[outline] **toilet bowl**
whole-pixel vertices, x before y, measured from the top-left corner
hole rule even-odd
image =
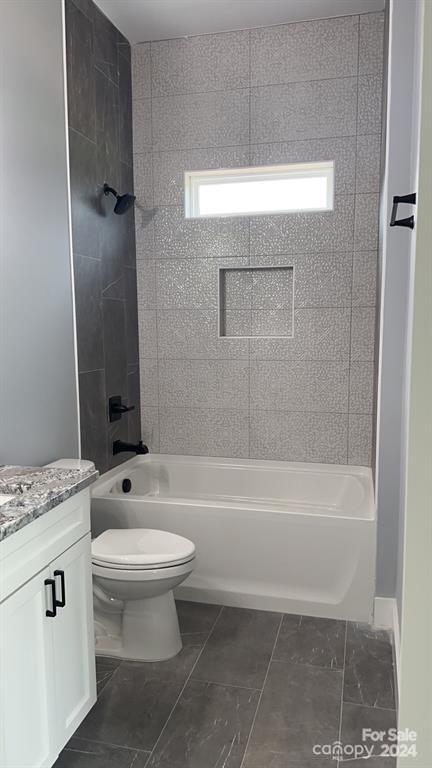
[[[150,529],[117,529],[105,531],[92,542],[92,559],[96,654],[145,661],[158,661],[174,657],[181,649],[182,645],[173,593],[173,589],[185,580],[193,570],[195,557],[195,545],[187,539],[172,533]]]

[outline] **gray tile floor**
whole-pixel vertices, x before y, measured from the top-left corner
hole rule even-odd
[[[344,745],[361,743],[361,729],[386,730],[396,725],[391,643],[387,633],[352,623],[185,602],[178,602],[178,611],[184,647],[177,657],[167,662],[137,663],[97,658],[98,701],[58,759],[54,768],[234,768],[334,768],[339,762],[328,756],[315,756],[312,751],[314,744],[331,744],[339,739]],[[340,761],[340,768],[394,768],[395,760],[378,756],[375,744],[375,756],[370,759]]]

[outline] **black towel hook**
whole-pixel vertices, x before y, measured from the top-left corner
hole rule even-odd
[[[416,193],[412,193],[406,195],[393,197],[393,204],[390,223],[390,227],[398,226],[407,227],[413,230],[415,222],[414,215],[403,219],[396,219],[398,206],[399,203],[402,203],[414,205],[416,204]]]

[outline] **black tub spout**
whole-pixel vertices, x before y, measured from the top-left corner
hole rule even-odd
[[[119,440],[113,441],[113,456],[122,452],[131,452],[139,455],[150,453],[148,448],[141,440],[136,444],[129,443]]]

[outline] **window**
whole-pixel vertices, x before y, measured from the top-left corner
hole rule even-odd
[[[215,217],[309,211],[324,211],[333,209],[334,161],[323,162],[231,169],[185,172],[185,214],[187,218]]]

